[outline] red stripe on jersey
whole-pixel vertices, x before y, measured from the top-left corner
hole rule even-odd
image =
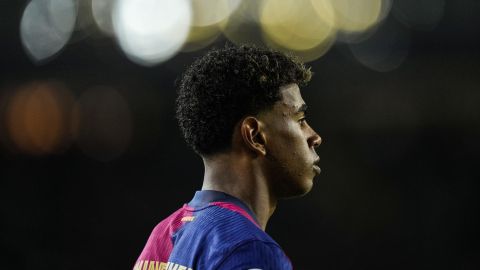
[[[186,216],[191,216],[193,208],[189,207],[185,207],[178,210],[171,215],[166,219],[159,223],[154,229],[147,243],[138,260],[146,260],[163,262],[167,262],[173,249],[172,237],[181,227],[185,222],[182,221],[182,218]],[[159,241],[157,240],[162,239]]]
[[[227,209],[240,214],[248,219],[258,227],[260,228],[260,227],[256,222],[244,209],[240,207],[235,204],[227,202],[211,202],[210,205],[214,205],[219,207]]]

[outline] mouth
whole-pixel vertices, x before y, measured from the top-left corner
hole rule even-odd
[[[313,170],[317,173],[315,174],[320,174],[321,170],[319,166],[320,158],[318,158],[314,161],[313,166]]]

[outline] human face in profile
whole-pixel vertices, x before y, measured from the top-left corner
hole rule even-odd
[[[319,158],[314,149],[321,144],[321,138],[306,121],[306,105],[300,93],[300,90],[297,84],[289,84],[284,86],[280,87],[281,100],[277,101],[271,110],[261,113],[261,117],[266,126],[264,130],[266,140],[265,144],[266,150],[265,161],[271,189],[278,198],[300,196],[305,194],[311,190],[314,176],[320,173],[320,169],[318,166]]]

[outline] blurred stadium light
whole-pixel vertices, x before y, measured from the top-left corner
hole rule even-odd
[[[113,36],[114,32],[112,18],[112,10],[117,0],[92,0],[91,7],[93,18],[96,24],[101,31],[109,36]]]
[[[27,5],[22,16],[20,26],[20,35],[22,43],[28,55],[32,58],[34,62],[40,62],[51,57],[60,51],[67,43],[75,27],[76,15],[76,3],[72,0],[32,0]]]
[[[116,90],[109,87],[101,86],[96,86],[85,91],[76,102],[73,108],[71,123],[71,129],[77,145],[84,154],[95,160],[102,161],[110,161],[122,155],[129,146],[133,131],[133,120],[129,104],[124,97]]]
[[[348,45],[355,59],[365,66],[375,71],[384,72],[390,71],[400,66],[407,57],[410,48],[410,30],[403,28],[401,24],[393,20],[385,23],[370,37],[361,43]]]
[[[258,28],[259,16],[259,8],[262,2],[261,0],[257,1],[249,1],[241,1],[240,5],[237,8],[230,16],[227,20],[222,21],[220,25],[223,35],[231,42],[238,45],[247,43],[250,44],[262,44],[261,39],[261,33]]]
[[[367,39],[376,32],[377,28],[382,25],[384,19],[387,18],[392,8],[393,0],[382,0],[378,1],[374,0],[375,1],[355,1],[351,3],[347,1],[329,1],[335,13],[335,17],[336,26],[338,30],[337,35],[337,41],[348,43],[359,43]],[[319,3],[319,1],[311,1],[314,3]],[[363,6],[356,6],[361,3]],[[317,4],[313,6],[319,6]]]
[[[192,13],[190,2],[183,0],[170,1],[166,0],[142,0],[136,1],[118,0],[114,7],[113,14],[113,24],[118,43],[129,59],[141,65],[151,66],[167,60],[174,56],[182,47],[188,36],[190,28]]]
[[[40,155],[54,153],[66,149],[71,140],[68,123],[69,123],[69,112],[73,102],[73,97],[70,91],[65,85],[59,82],[34,82],[22,86],[14,90],[8,100],[6,105],[5,118],[5,124],[9,139],[13,144],[10,148],[16,149],[28,154]]]
[[[335,30],[333,22],[333,11],[330,6],[325,6],[322,11],[330,19],[325,21],[312,6],[309,0],[300,1],[296,0],[277,1],[271,0],[267,0],[262,3],[260,21],[264,34],[264,38],[267,44],[278,49],[289,50],[296,52],[304,61],[311,61],[317,59],[327,51],[333,43],[335,36]],[[303,52],[311,52],[308,54],[301,53]]]
[[[191,26],[189,34],[186,41],[183,45],[181,52],[187,52],[196,51],[206,47],[216,41],[221,34],[220,30],[219,25],[215,24],[214,25],[204,26]]]
[[[206,47],[223,37],[236,45],[247,43],[267,46],[283,51],[292,52],[305,62],[318,60],[337,42],[347,43],[351,57],[369,69],[381,72],[391,71],[400,66],[409,53],[411,30],[431,30],[442,20],[446,1],[442,0],[401,1],[385,0],[281,0],[245,0],[139,0],[135,1],[121,0],[30,0],[25,8],[20,23],[20,38],[26,52],[35,63],[43,63],[59,53],[67,43],[90,34],[95,24],[103,35],[114,38],[128,59],[139,65],[150,67],[165,62],[181,52],[192,52]],[[13,144],[27,153],[42,154],[56,152],[71,139],[64,132],[65,125],[73,125],[78,146],[89,156],[97,160],[110,160],[121,155],[128,146],[133,130],[132,114],[126,101],[118,91],[103,87],[88,91],[77,101],[71,123],[64,124],[72,111],[64,109],[74,103],[67,96],[71,96],[66,88],[50,83],[33,83],[22,88],[7,102],[9,106],[5,113],[5,123]],[[121,123],[115,122],[117,117],[128,119]],[[109,120],[117,123],[107,129]],[[98,42],[97,38],[89,42]],[[389,16],[391,10],[394,16]]]
[[[157,65],[170,59],[180,52],[189,52],[199,50],[212,44],[222,35],[234,44],[250,44],[265,45],[283,51],[293,52],[306,62],[316,60],[326,53],[336,42],[350,43],[354,58],[367,67],[377,71],[386,71],[394,69],[402,62],[399,53],[395,61],[389,58],[387,65],[380,64],[379,59],[385,59],[385,52],[393,40],[386,39],[387,34],[402,46],[409,43],[409,37],[405,33],[407,28],[426,30],[431,30],[437,25],[443,16],[445,0],[404,1],[382,0],[285,0],[279,1],[267,0],[249,1],[231,0],[140,0],[136,1],[118,0],[92,0],[88,3],[71,0],[31,0],[26,8],[21,23],[21,38],[27,53],[37,62],[47,59],[61,50],[68,41],[71,34],[89,32],[79,22],[93,20],[102,33],[115,38],[121,49],[131,61],[147,67]],[[393,33],[376,34],[377,30],[382,27],[391,10],[395,14],[394,18],[401,22],[403,26],[390,29]],[[78,31],[74,32],[75,22]]]
[[[240,0],[191,0],[192,8],[192,21],[188,37],[182,48],[183,52],[195,51],[206,47],[214,42],[220,36],[221,32],[220,25],[226,21],[233,12],[237,9],[241,2]]]
[[[413,29],[418,30],[425,30],[423,31],[433,30],[443,17],[445,6],[445,0],[403,0],[401,1],[395,1],[393,8],[393,13],[396,19],[403,23],[407,26]]]
[[[318,10],[320,15],[325,10],[324,6],[329,5],[332,7],[335,15],[334,17],[328,16],[334,19],[335,24],[338,30],[348,32],[357,32],[366,30],[380,21],[385,16],[383,7],[387,5],[387,1],[379,0],[365,0],[361,1],[355,0],[313,0],[312,2],[314,7]]]
[[[193,15],[192,26],[207,26],[219,23],[229,17],[231,13],[235,11],[238,7],[241,1],[239,0],[191,0],[192,5],[193,9]]]

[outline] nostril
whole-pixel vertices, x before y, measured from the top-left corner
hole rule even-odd
[[[312,136],[312,141],[311,145],[314,147],[318,147],[322,142],[322,140],[320,136],[316,135],[313,138]]]
[[[319,146],[321,142],[321,138],[320,140],[319,137],[313,137],[309,139],[308,142],[309,147],[315,148]]]

